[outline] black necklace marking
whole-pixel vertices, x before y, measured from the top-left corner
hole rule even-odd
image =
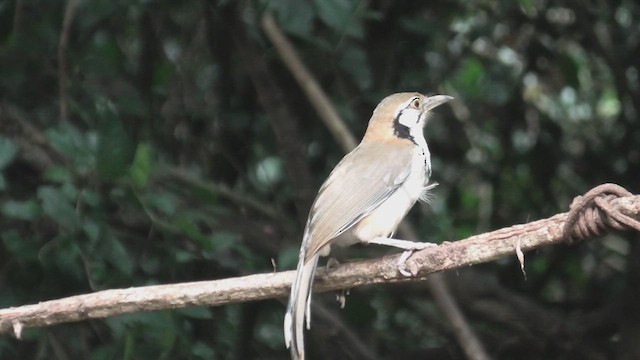
[[[407,139],[417,145],[417,144],[413,136],[411,135],[409,127],[401,123],[400,122],[400,117],[401,117],[404,110],[401,110],[398,114],[394,120],[393,125],[394,131],[394,135],[398,137],[403,139]]]

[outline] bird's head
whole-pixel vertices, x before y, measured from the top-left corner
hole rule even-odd
[[[423,137],[422,132],[431,110],[453,99],[451,96],[443,95],[438,95],[428,96],[415,92],[409,93],[398,93],[388,96],[381,101],[375,109],[369,123],[367,130],[363,139],[363,143],[370,141],[404,141],[409,140],[415,143],[417,136]]]

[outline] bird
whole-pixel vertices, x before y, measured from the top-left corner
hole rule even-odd
[[[347,246],[358,243],[387,245],[405,250],[399,262],[399,272],[410,277],[403,265],[412,252],[435,244],[396,239],[391,237],[400,222],[419,199],[427,199],[428,191],[435,185],[429,183],[431,172],[430,153],[423,131],[432,110],[454,98],[446,95],[427,96],[417,92],[403,92],[387,96],[375,107],[361,142],[338,163],[321,186],[311,207],[303,235],[295,279],[292,284],[289,301],[284,319],[284,339],[293,360],[305,360],[303,335],[305,319],[307,329],[310,329],[310,309],[312,284],[320,256],[328,256],[332,245]]]

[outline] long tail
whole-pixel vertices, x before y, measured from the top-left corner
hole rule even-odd
[[[284,320],[284,334],[286,346],[290,349],[293,360],[304,360],[304,350],[303,327],[305,316],[307,321],[307,330],[310,326],[310,306],[312,285],[319,257],[318,253],[305,263],[305,254],[301,252],[295,280],[292,285],[290,298]]]

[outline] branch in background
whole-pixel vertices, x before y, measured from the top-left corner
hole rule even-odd
[[[449,289],[445,278],[440,274],[434,274],[427,283],[428,286],[436,302],[445,315],[459,343],[465,354],[467,359],[482,360],[487,360],[491,359],[484,347],[464,316],[458,305],[457,301],[452,295]]]
[[[68,0],[65,10],[62,27],[58,48],[58,76],[59,86],[60,108],[60,112],[59,116],[61,121],[67,121],[69,116],[69,96],[68,91],[69,75],[68,71],[69,67],[67,56],[67,52],[71,28],[76,12],[78,0]]]
[[[270,219],[284,221],[282,214],[275,208],[267,204],[261,202],[251,197],[247,194],[238,193],[229,188],[225,183],[216,183],[204,180],[186,171],[176,168],[166,168],[158,171],[157,176],[162,177],[170,177],[194,187],[202,188],[211,193],[228,199],[241,206],[245,206],[254,210]]]
[[[288,105],[288,101],[264,60],[254,41],[248,37],[242,23],[237,21],[232,34],[234,44],[239,53],[258,95],[258,99],[267,114],[267,118],[275,134],[279,150],[284,162],[285,169],[292,184],[296,200],[296,208],[300,222],[305,224],[308,210],[315,195],[316,191],[313,179],[306,161],[306,148],[301,140],[299,127]]]
[[[294,270],[278,273],[262,274],[219,280],[110,290],[0,310],[0,333],[13,332],[16,337],[20,337],[23,329],[126,314],[136,312],[181,308],[189,306],[213,306],[283,297],[287,295],[294,276]],[[555,244],[564,244],[567,239],[565,226],[571,215],[577,213],[572,209],[571,213],[562,213],[546,219],[502,229],[416,252],[407,262],[407,267],[416,277],[406,278],[399,273],[397,267],[398,255],[363,261],[343,264],[330,271],[319,271],[314,288],[315,293],[366,285],[424,280],[430,274],[490,261],[515,254],[517,250],[528,251]],[[640,195],[630,195],[609,200],[610,209],[623,215],[634,224],[630,228],[640,232]],[[611,214],[601,214],[601,221],[606,224]]]
[[[280,56],[302,88],[311,104],[312,104],[325,124],[344,150],[349,151],[357,145],[357,141],[346,126],[326,94],[298,56],[294,48],[280,29],[270,13],[265,13],[261,20],[261,25],[264,32],[276,48]]]
[[[466,319],[455,298],[450,291],[447,280],[441,274],[437,273],[429,277],[426,282],[430,292],[434,298],[439,310],[444,314],[453,333],[468,359],[473,360],[487,360],[491,359],[475,332]],[[419,239],[413,227],[409,222],[405,220],[401,224],[399,231],[404,238],[414,241]]]
[[[16,0],[14,4],[13,24],[12,33],[16,35],[20,34],[23,30],[24,25],[23,20],[24,22],[24,4],[22,0]]]
[[[348,351],[350,352],[351,358],[366,360],[376,360],[380,359],[362,338],[348,326],[345,323],[342,317],[337,316],[334,311],[332,311],[319,301],[312,303],[313,312],[317,314],[322,323],[317,325],[326,327],[325,336],[320,339],[321,343],[325,343],[331,339],[328,338],[338,338],[344,342]],[[331,354],[334,356],[326,356],[323,358],[341,358],[335,354]]]
[[[11,139],[20,149],[18,156],[31,166],[41,172],[44,172],[54,166],[64,164],[69,164],[70,160],[64,155],[55,149],[41,130],[34,126],[32,121],[18,108],[6,103],[0,103],[0,134],[4,135]]]

